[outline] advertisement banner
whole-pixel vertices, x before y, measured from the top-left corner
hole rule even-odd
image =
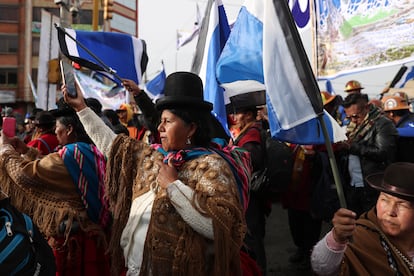
[[[379,0],[368,1],[360,0],[341,1],[329,0],[315,0],[315,11],[316,16],[314,37],[316,44],[314,55],[317,62],[317,76],[319,80],[330,79],[349,74],[382,67],[401,64],[414,60],[414,1],[391,0],[387,1]]]

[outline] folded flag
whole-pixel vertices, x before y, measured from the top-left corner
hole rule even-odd
[[[141,83],[141,78],[146,69],[148,58],[146,51],[146,46],[145,41],[132,36],[128,34],[109,32],[98,32],[82,31],[58,27],[56,27],[58,31],[58,36],[61,52],[71,60],[86,68],[108,74],[112,70],[121,78],[134,80],[137,84]],[[116,83],[121,84],[121,80],[112,76],[112,78]]]
[[[154,98],[157,98],[163,95],[165,84],[166,78],[166,74],[164,66],[162,62],[162,66],[160,71],[153,79],[146,83],[145,90],[151,94]]]
[[[256,91],[265,86],[270,129],[273,137],[280,140],[297,144],[325,144],[325,139],[321,122],[318,117],[322,115],[331,141],[336,142],[346,139],[344,131],[328,113],[324,112],[319,89],[286,1],[247,0],[241,9],[234,27],[217,63],[217,78],[221,85],[235,94]],[[247,85],[251,86],[250,91],[246,90]]]

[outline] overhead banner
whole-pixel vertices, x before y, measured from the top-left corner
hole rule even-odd
[[[344,75],[387,66],[401,64],[414,60],[414,1],[387,0],[389,1],[377,0],[370,1],[360,0],[341,1],[331,0],[316,0],[315,12],[316,16],[314,37],[316,44],[314,55],[317,63],[317,76],[319,80],[332,79]]]

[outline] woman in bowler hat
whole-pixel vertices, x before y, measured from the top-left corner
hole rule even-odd
[[[112,256],[112,270],[116,273],[122,269],[126,270],[128,275],[241,275],[240,260],[240,250],[246,229],[235,178],[228,162],[211,150],[209,121],[212,104],[204,101],[202,81],[197,75],[187,72],[175,72],[167,77],[164,91],[165,95],[157,101],[155,107],[161,114],[158,129],[162,143],[149,145],[124,135],[115,135],[85,104],[80,92],[76,98],[70,98],[63,87],[65,100],[74,108],[88,133],[98,147],[108,158],[106,189],[114,219],[111,240],[109,245]]]
[[[312,255],[312,266],[317,275],[414,275],[414,163],[399,162],[390,164],[383,173],[369,175],[366,179],[369,185],[380,192],[376,205],[369,211],[363,214],[357,219],[355,213],[343,207],[336,212],[332,221],[333,228],[314,248]]]

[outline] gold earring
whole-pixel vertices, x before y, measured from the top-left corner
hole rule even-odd
[[[190,137],[187,137],[187,139],[186,144],[188,145],[192,144],[191,143]]]

